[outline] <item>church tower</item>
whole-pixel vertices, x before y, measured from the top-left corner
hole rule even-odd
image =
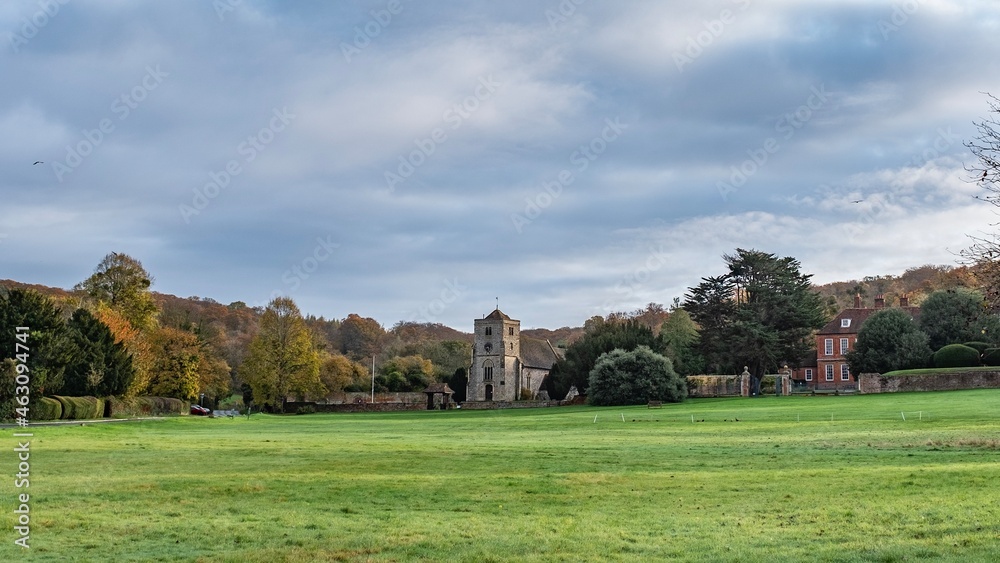
[[[517,401],[522,384],[521,380],[520,341],[520,321],[512,319],[497,309],[484,318],[475,320],[474,339],[471,368],[469,372],[467,392],[467,401]]]

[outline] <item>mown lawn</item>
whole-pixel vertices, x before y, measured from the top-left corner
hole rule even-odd
[[[31,550],[13,546],[16,459],[13,430],[6,430],[9,446],[1,456],[5,542],[0,548],[0,561],[649,561],[653,560],[740,561],[806,560],[815,561],[1000,561],[1000,390],[893,395],[699,400],[652,410],[642,407],[430,412],[209,419],[186,417],[159,422],[35,428],[31,454]]]

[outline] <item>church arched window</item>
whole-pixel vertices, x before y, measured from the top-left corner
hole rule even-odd
[[[492,327],[488,326],[486,327],[485,328],[485,335],[487,336],[491,336],[492,334]]]
[[[488,360],[483,364],[483,379],[490,382],[493,378],[493,365],[492,361]]]

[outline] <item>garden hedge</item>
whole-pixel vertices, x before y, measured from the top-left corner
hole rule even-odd
[[[933,354],[934,367],[940,368],[955,367],[976,367],[981,365],[979,351],[974,348],[961,344],[951,344],[943,347]]]
[[[993,345],[986,342],[976,341],[968,342],[962,343],[966,346],[976,349],[981,355],[988,349],[993,347]]]
[[[36,405],[31,417],[36,420],[60,420],[62,413],[62,403],[56,399],[48,397],[42,397]]]

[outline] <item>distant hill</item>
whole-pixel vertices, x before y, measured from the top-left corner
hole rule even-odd
[[[864,306],[872,306],[875,296],[883,294],[886,305],[895,305],[899,303],[899,297],[907,295],[910,305],[919,305],[931,292],[962,287],[971,288],[977,287],[974,271],[967,267],[925,265],[908,269],[899,276],[890,275],[870,276],[860,279],[813,286],[826,299],[827,309],[833,314],[843,309],[854,306],[855,295],[860,295]]]
[[[539,328],[522,330],[520,334],[534,338],[548,340],[554,346],[564,348],[571,344],[583,336],[584,332],[584,327],[564,327],[553,330]]]

